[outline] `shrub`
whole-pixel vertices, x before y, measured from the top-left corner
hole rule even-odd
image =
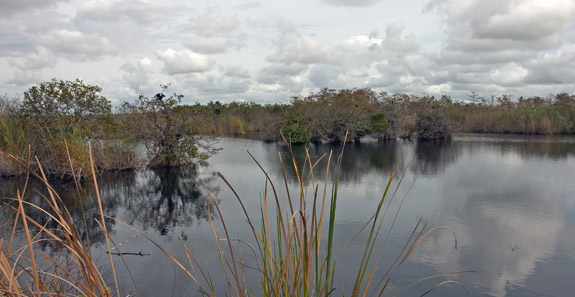
[[[308,130],[302,125],[300,120],[298,116],[296,115],[290,117],[285,120],[282,126],[282,133],[288,142],[294,144],[299,144],[307,142],[310,140],[310,136]]]

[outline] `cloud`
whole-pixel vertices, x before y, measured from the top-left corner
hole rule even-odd
[[[300,64],[283,65],[281,64],[273,64],[269,66],[264,67],[259,70],[257,78],[257,82],[267,84],[275,84],[280,82],[284,82],[290,85],[293,81],[292,78],[302,75],[308,68],[308,66]]]
[[[514,63],[509,64],[504,66],[491,72],[491,77],[492,81],[500,85],[505,86],[519,86],[523,84],[523,81],[528,74],[528,70],[525,68]]]
[[[378,0],[321,0],[321,2],[332,5],[336,6],[357,7],[363,7],[372,5],[378,2]]]
[[[214,61],[205,56],[186,50],[177,51],[170,48],[166,50],[159,50],[155,52],[156,56],[163,62],[166,72],[171,75],[176,74],[200,72],[204,72],[210,70],[215,63]]]
[[[147,2],[137,0],[119,1],[87,1],[83,3],[78,7],[78,11],[76,19],[79,21],[91,21],[99,23],[116,23],[120,21],[125,20],[141,25],[148,25],[153,24],[157,26],[166,22],[166,16],[174,16],[181,7],[164,5],[159,5]]]
[[[322,43],[310,36],[304,35],[302,36],[292,36],[282,40],[276,52],[266,57],[266,60],[270,62],[277,62],[289,65],[293,63],[308,64],[322,63],[333,64],[339,60],[339,54],[334,51],[329,45]]]
[[[414,34],[410,34],[402,38],[403,29],[404,30],[406,25],[400,22],[396,22],[387,26],[386,31],[386,38],[382,42],[383,49],[394,52],[405,53],[405,54],[417,51],[419,49],[419,45]]]
[[[19,59],[14,59],[11,63],[11,65],[16,67],[22,70],[35,70],[54,66],[56,63],[56,58],[46,48],[41,46],[37,46],[34,52],[27,55]]]
[[[47,7],[53,7],[60,2],[68,2],[68,0],[3,0],[1,6],[0,15],[10,17],[15,15],[19,13],[35,10],[45,9]]]
[[[274,88],[274,91],[291,92],[300,92],[305,86],[307,82],[306,77],[306,73],[308,69],[307,65],[298,64],[284,65],[275,63],[269,66],[261,68],[257,77],[257,83],[272,86],[278,86],[278,88]]]
[[[229,49],[235,46],[230,40],[225,38],[212,36],[213,37],[206,37],[198,36],[187,42],[183,45],[196,52],[204,54],[211,54],[224,53]]]
[[[191,84],[198,89],[200,95],[218,95],[222,96],[229,95],[235,95],[244,93],[248,91],[250,86],[250,78],[226,75],[225,73],[220,71],[214,71],[195,75],[190,81]]]
[[[510,40],[535,42],[548,39],[551,36],[558,37],[559,33],[568,28],[571,21],[573,6],[573,1],[525,1],[514,6],[510,2],[507,11],[496,13],[488,16],[485,23],[479,23],[473,24],[475,36],[479,38],[506,39]]]
[[[311,67],[308,78],[314,87],[319,88],[332,87],[336,87],[335,83],[338,79],[341,73],[345,72],[346,69],[344,67],[335,65],[319,65]]]
[[[128,84],[130,88],[134,92],[127,92],[129,93],[138,94],[147,93],[155,90],[160,83],[153,79],[154,75],[154,70],[152,66],[152,61],[148,58],[143,58],[138,60],[135,64],[127,63],[121,66],[120,69],[125,72],[122,77]]]
[[[257,1],[253,1],[255,2],[248,2],[235,5],[232,8],[235,10],[244,10],[258,8],[262,6],[261,2]]]
[[[220,8],[213,6],[206,8],[203,14],[190,17],[186,28],[198,35],[208,38],[214,36],[228,35],[238,29],[241,23],[236,17],[227,16],[223,18],[220,13]]]
[[[561,46],[555,53],[541,53],[538,57],[527,64],[528,74],[525,78],[525,82],[532,84],[573,84],[573,77],[575,77],[575,44]]]
[[[462,54],[480,59],[503,51],[529,53],[523,57],[535,56],[538,51],[559,46],[565,33],[572,25],[572,20],[575,16],[575,3],[567,0],[542,1],[530,0],[521,1],[503,0],[474,0],[465,2],[436,0],[429,3],[428,9],[438,9],[444,17],[448,30],[447,42],[443,55],[444,59],[449,60],[451,55]],[[502,62],[517,62],[517,57],[513,55],[508,55],[507,60]],[[460,63],[463,59],[457,59]]]
[[[60,53],[73,60],[91,60],[100,58],[107,55],[117,55],[117,48],[111,43],[109,39],[100,36],[96,34],[85,34],[81,32],[62,29],[55,29],[40,35],[36,35],[33,39],[40,45],[45,47],[56,53]]]
[[[570,60],[569,44],[565,44],[565,38],[574,27],[575,11],[575,2],[567,0],[538,1],[534,0],[470,0],[466,1],[432,0],[427,3],[425,12],[435,11],[439,13],[446,28],[443,46],[435,53],[426,53],[429,63],[430,74],[424,77],[435,85],[450,85],[453,92],[477,91],[489,95],[505,92],[516,92],[520,94],[531,95],[538,89],[543,92],[542,84],[573,84],[566,78],[573,74],[574,60]],[[558,56],[561,62],[554,61]]]
[[[17,70],[14,74],[12,78],[8,81],[8,83],[20,86],[26,85],[30,85],[41,80],[41,76],[40,75],[37,71],[21,70]]]
[[[245,78],[249,78],[250,76],[249,70],[245,68],[237,66],[230,66],[226,68],[225,75],[235,77]]]

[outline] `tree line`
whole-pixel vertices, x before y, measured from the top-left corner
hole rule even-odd
[[[48,174],[69,178],[89,175],[90,159],[87,148],[89,143],[92,149],[93,161],[98,170],[121,170],[141,167],[178,166],[206,158],[215,151],[211,140],[213,136],[230,135],[253,135],[265,141],[281,141],[283,135],[289,143],[361,141],[368,139],[392,139],[401,138],[424,139],[444,139],[458,132],[546,134],[575,134],[575,96],[564,93],[542,97],[515,98],[510,95],[503,95],[486,100],[479,98],[472,92],[467,102],[454,101],[447,94],[440,97],[422,95],[379,93],[367,88],[343,89],[338,90],[325,88],[306,96],[296,96],[287,104],[261,104],[242,102],[222,103],[218,101],[202,104],[182,105],[183,94],[169,94],[169,85],[161,86],[157,94],[141,95],[132,102],[123,102],[115,113],[109,100],[101,95],[101,87],[84,84],[81,80],[67,81],[54,79],[38,84],[25,91],[22,100],[0,96],[0,175],[16,175],[25,172],[24,168],[10,158],[9,153],[30,167],[38,166],[34,156],[40,160],[43,168]],[[141,159],[139,151],[146,151],[145,157]]]

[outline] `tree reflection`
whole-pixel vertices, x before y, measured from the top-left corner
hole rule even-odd
[[[108,216],[115,218],[143,231],[151,229],[157,231],[162,235],[168,235],[175,226],[188,226],[208,219],[208,204],[212,192],[215,196],[220,188],[214,185],[215,173],[208,174],[201,171],[208,164],[204,162],[183,167],[173,168],[158,168],[151,170],[111,172],[100,175],[98,180],[103,211]],[[74,221],[77,225],[83,239],[92,244],[104,243],[105,236],[99,224],[100,216],[94,189],[91,181],[87,181],[80,187],[76,187],[74,183],[52,182],[53,187],[69,210]],[[45,209],[49,208],[42,197],[48,197],[46,188],[41,182],[30,180],[25,195],[27,200]],[[5,203],[10,203],[10,198],[15,198],[17,190],[21,192],[26,182],[24,178],[3,179],[0,194]],[[59,228],[58,224],[42,211],[28,206],[27,214],[39,223],[55,230]],[[5,222],[13,222],[14,215],[6,206],[0,214]],[[114,235],[117,221],[113,219],[106,219],[107,231]],[[48,241],[43,241],[43,249],[51,245]],[[10,224],[6,224],[3,233],[9,232]]]
[[[424,175],[434,175],[441,174],[447,166],[455,162],[459,158],[462,153],[462,148],[454,143],[449,139],[442,140],[438,139],[439,140],[420,140],[416,142],[416,147],[415,152],[416,156],[416,160],[412,168],[414,173]]]
[[[200,166],[196,164],[191,166],[179,167],[162,167],[153,169],[149,172],[155,176],[150,176],[147,184],[137,190],[136,197],[140,197],[140,211],[133,213],[134,219],[138,218],[144,229],[153,228],[160,232],[161,235],[167,235],[173,227],[181,225],[190,225],[195,221],[208,220],[208,205],[211,193],[215,194],[219,189],[210,183],[215,179],[215,175],[203,178],[199,178],[199,172]]]

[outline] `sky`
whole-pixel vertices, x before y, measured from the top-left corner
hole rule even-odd
[[[378,92],[439,96],[446,93],[456,99],[465,99],[472,92],[486,98],[507,94],[518,96],[546,96],[563,92],[575,94],[575,0],[288,0],[260,1],[217,0],[207,1],[173,0],[103,0],[87,1],[65,0],[0,0],[0,95],[19,97],[34,84],[55,78],[65,80],[81,79],[87,84],[100,86],[104,95],[116,105],[123,101],[131,101],[140,94],[151,96],[161,91],[160,85],[170,84],[169,93],[184,94],[184,103],[229,102],[286,103],[294,96],[304,96],[322,89],[371,88]]]

